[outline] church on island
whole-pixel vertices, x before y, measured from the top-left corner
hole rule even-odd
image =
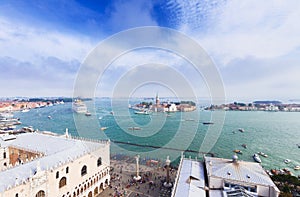
[[[102,192],[110,183],[110,140],[99,141],[70,136],[67,129],[65,135],[60,135],[49,132],[39,132],[27,133],[16,135],[0,135],[0,196],[19,197],[27,196],[30,197],[43,197],[47,196],[68,197],[77,197],[81,196],[92,197],[96,196]]]
[[[157,93],[155,99],[155,103],[149,102],[144,102],[137,104],[133,106],[129,105],[131,106],[128,107],[138,111],[136,112],[140,112],[136,114],[149,114],[147,113],[139,113],[142,112],[177,112],[179,111],[184,112],[188,112],[196,110],[196,103],[192,101],[171,102],[169,101],[165,102],[161,102],[161,101]]]

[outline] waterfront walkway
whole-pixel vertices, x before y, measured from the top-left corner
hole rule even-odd
[[[140,176],[142,177],[141,181],[137,182],[133,181],[133,177],[136,172],[136,164],[132,162],[128,163],[128,161],[122,160],[111,160],[111,165],[112,169],[111,174],[111,182],[110,186],[101,193],[100,193],[99,197],[114,196],[132,197],[136,196],[145,197],[166,197],[171,196],[171,188],[168,189],[163,186],[166,176],[166,171],[163,167],[152,164],[150,165],[140,165]],[[177,171],[175,169],[171,169],[170,172],[171,182],[174,182]]]

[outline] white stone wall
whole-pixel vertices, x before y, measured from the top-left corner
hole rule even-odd
[[[9,157],[8,148],[4,147],[0,147],[0,171],[5,170],[9,164]],[[2,157],[4,156],[4,152],[6,152],[6,158]],[[6,166],[4,165],[6,162]]]
[[[50,197],[54,196],[59,197],[66,196],[64,197],[69,197],[77,196],[95,196],[95,193],[100,193],[100,188],[106,188],[110,181],[110,177],[109,172],[110,166],[109,143],[107,143],[104,148],[99,149],[93,152],[76,159],[51,170],[39,172],[35,175],[28,181],[12,187],[1,194],[0,193],[0,197],[5,196],[14,197],[18,193],[18,197],[34,197],[41,190],[45,191],[46,196]],[[62,177],[66,177],[66,185],[59,189],[59,182]],[[87,167],[87,174],[81,177],[81,170],[84,165],[88,166]],[[100,156],[102,159],[102,165],[97,166],[97,161]],[[56,172],[59,172],[59,176],[60,177],[56,178]],[[66,170],[67,166],[69,168],[69,172],[67,174]]]

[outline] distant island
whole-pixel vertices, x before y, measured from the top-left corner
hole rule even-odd
[[[78,98],[64,97],[52,97],[50,98],[22,98],[8,99],[4,99],[0,100],[0,112],[6,112],[21,111],[26,112],[26,110],[28,110],[36,108],[40,108],[61,104],[63,104],[67,102],[71,102],[75,99],[77,99]],[[90,98],[79,98],[84,101],[91,100],[93,100]]]
[[[216,105],[212,105],[208,107],[205,108],[205,110],[217,110],[236,111],[270,111],[274,112],[278,111],[291,112],[300,112],[300,104],[283,104],[282,102],[278,101],[255,101],[251,103],[245,103],[235,102],[227,104]]]
[[[145,101],[138,104],[136,104],[132,106],[130,104],[129,108],[130,108],[137,111],[134,112],[137,114],[148,114],[151,112],[175,112],[179,111],[184,112],[188,112],[196,110],[196,103],[192,101],[188,101],[172,102],[171,101],[165,102],[161,102],[157,93],[155,100],[155,103],[149,102],[145,102]]]

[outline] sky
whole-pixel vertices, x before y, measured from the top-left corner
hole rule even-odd
[[[74,92],[74,85],[80,69],[89,56],[103,41],[128,29],[149,26],[163,27],[178,31],[197,42],[212,60],[222,80],[227,100],[249,101],[254,100],[279,100],[300,99],[300,22],[300,1],[296,0],[281,1],[273,0],[268,1],[248,0],[217,1],[201,0],[184,1],[176,0],[157,1],[141,0],[103,0],[99,1],[85,0],[60,0],[11,1],[1,0],[0,5],[0,80],[1,86],[0,97],[26,96],[30,97],[49,96],[72,96]],[[129,96],[116,93],[114,89],[122,79],[137,71],[141,72],[140,65],[150,63],[167,65],[183,77],[198,97],[211,97],[211,88],[207,84],[206,77],[195,71],[192,64],[179,55],[165,50],[144,48],[131,51],[121,56],[107,67],[102,75],[98,77],[97,87],[94,91],[96,96]],[[125,87],[131,89],[130,96],[137,96],[154,97],[157,92],[162,96],[176,96],[176,88],[169,85],[150,80],[146,83],[141,83],[133,87]],[[158,77],[171,79],[170,84],[178,79],[165,73],[171,72],[163,66],[155,66],[161,72],[156,72]],[[178,86],[183,85],[178,82]]]

